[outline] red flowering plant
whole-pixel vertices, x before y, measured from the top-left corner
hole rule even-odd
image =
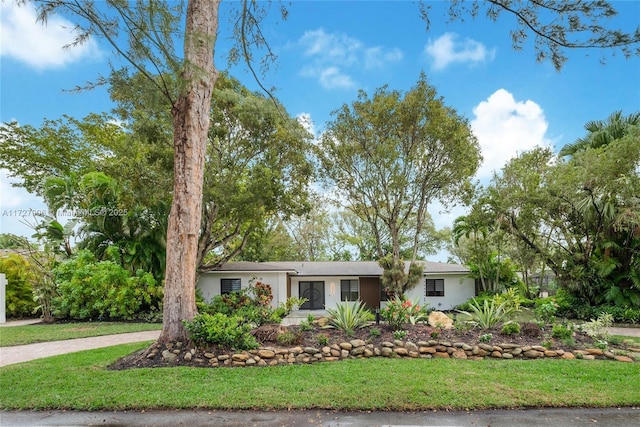
[[[381,310],[381,316],[386,320],[393,330],[401,330],[404,324],[415,324],[427,318],[427,313],[425,308],[419,305],[419,299],[417,298],[410,300],[403,296],[400,297],[396,295],[390,300],[388,302],[385,308]]]

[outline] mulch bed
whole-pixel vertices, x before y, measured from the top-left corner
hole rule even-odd
[[[445,329],[434,328],[424,324],[406,325],[406,336],[401,340],[414,342],[434,340],[454,343],[461,342],[471,345],[476,345],[482,342],[498,345],[504,343],[516,344],[520,346],[540,346],[544,342],[551,349],[561,349],[568,351],[573,349],[594,348],[593,339],[581,333],[575,333],[573,338],[574,344],[569,348],[561,342],[550,338],[551,327],[542,329],[536,323],[522,323],[520,334],[506,335],[501,332],[501,327],[483,331],[477,328],[467,330]],[[374,324],[357,330],[350,335],[331,327],[322,327],[317,324],[313,325],[311,329],[298,326],[265,325],[253,331],[261,346],[274,348],[309,347],[320,348],[324,346],[359,339],[378,347],[384,342],[391,342],[395,339],[392,328],[382,323],[378,325]],[[195,347],[186,343],[171,343],[167,345],[155,343],[150,347],[134,353],[115,362],[108,369],[119,370],[133,368],[144,368],[178,366],[211,367],[205,355],[207,353],[231,355],[238,352],[230,348],[222,348],[217,346]],[[195,348],[195,352],[189,362],[179,357],[176,361],[168,362],[161,357],[162,350],[188,349]],[[277,336],[285,332],[292,332],[295,339],[285,345],[277,341]],[[491,339],[483,342],[479,337],[491,333]],[[155,348],[157,354],[153,357],[148,357]]]

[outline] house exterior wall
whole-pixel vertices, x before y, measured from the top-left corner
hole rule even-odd
[[[272,306],[276,307],[281,303],[285,303],[287,296],[286,286],[287,282],[287,274],[284,272],[266,272],[262,273],[250,272],[217,272],[213,273],[203,273],[199,278],[196,288],[201,292],[203,297],[206,302],[210,302],[214,296],[221,295],[221,279],[241,279],[241,289],[247,288],[252,281],[260,281],[271,286],[273,295]]]
[[[289,275],[285,272],[266,272],[262,273],[250,272],[225,272],[204,273],[200,276],[197,286],[205,300],[209,302],[215,296],[221,293],[221,279],[241,279],[241,288],[247,288],[251,280],[259,280],[267,284],[271,285],[274,297],[272,303],[274,307],[285,302],[288,296],[299,297],[299,282],[324,282],[325,307],[335,307],[341,299],[341,280],[350,280],[359,278],[351,276],[301,276]],[[449,310],[475,296],[474,280],[459,274],[449,274],[438,273],[425,275],[419,284],[406,295],[410,298],[418,298],[421,304],[439,310]],[[426,296],[426,279],[444,279],[444,296]],[[380,306],[385,307],[386,302],[382,301]]]
[[[469,278],[458,274],[426,274],[419,285],[407,293],[409,298],[419,298],[422,304],[439,311],[444,310],[451,310],[456,306],[474,297],[475,295],[474,279]],[[426,296],[426,279],[444,279],[444,296]]]

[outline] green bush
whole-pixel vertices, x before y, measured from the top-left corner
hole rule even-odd
[[[534,311],[536,318],[545,324],[553,323],[558,310],[558,305],[554,298],[544,298],[536,301],[536,306]]]
[[[33,291],[33,282],[37,279],[28,261],[22,256],[18,254],[9,254],[0,258],[0,273],[5,273],[7,282],[5,298],[6,298],[6,315],[9,317],[21,317],[31,315],[36,308]]]
[[[569,326],[565,325],[557,324],[559,325],[554,325],[552,328],[552,337],[561,340],[563,340],[571,338],[573,333],[573,328]]]
[[[368,311],[362,301],[357,301],[353,302],[347,301],[337,303],[335,308],[327,308],[330,324],[334,326],[347,334],[352,334],[356,328],[361,328],[374,318],[370,311]]]
[[[502,333],[506,335],[514,335],[519,334],[521,330],[520,325],[519,323],[515,322],[508,322],[503,325],[503,326],[501,330]]]
[[[279,323],[283,316],[283,309],[274,310],[270,304],[272,297],[270,285],[257,282],[256,284],[240,290],[226,294],[215,296],[209,305],[202,302],[197,303],[198,312],[211,314],[220,313],[229,316],[237,316],[245,318],[248,322],[258,326],[268,323]]]
[[[107,260],[99,262],[89,250],[82,250],[74,257],[60,264],[54,271],[59,295],[53,298],[53,314],[57,317],[80,319],[97,319],[102,318],[131,320],[139,317],[146,313],[159,310],[162,299],[162,288],[157,286],[152,275],[140,270],[132,277],[129,271],[124,269],[116,262],[118,254],[117,249],[107,250]]]
[[[221,313],[216,313],[212,315],[207,313],[197,314],[193,321],[185,321],[184,323],[192,341],[198,344],[210,344],[233,348],[239,350],[246,350],[258,348],[258,343],[254,336],[250,333],[251,327],[244,319],[238,316],[234,316],[230,317]]]

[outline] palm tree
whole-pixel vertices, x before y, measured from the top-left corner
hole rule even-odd
[[[589,148],[597,148],[605,146],[609,144],[613,141],[622,138],[628,134],[632,128],[640,126],[640,112],[633,113],[627,116],[623,116],[622,111],[616,111],[609,116],[604,122],[600,120],[587,122],[584,126],[588,133],[584,138],[580,138],[574,142],[566,145],[559,152],[559,157],[566,157],[574,155]]]

